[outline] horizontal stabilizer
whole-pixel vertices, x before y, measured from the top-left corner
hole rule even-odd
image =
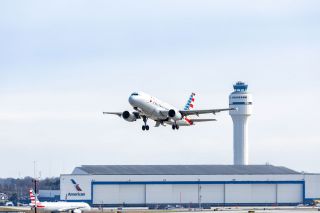
[[[197,122],[203,122],[214,121],[218,121],[215,119],[190,119],[190,121],[194,123]]]
[[[207,114],[211,113],[213,114],[223,111],[235,110],[235,108],[225,108],[223,109],[216,109],[200,110],[180,110],[179,112],[184,116],[192,115]]]

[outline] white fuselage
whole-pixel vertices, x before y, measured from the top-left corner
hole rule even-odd
[[[162,121],[166,123],[170,124],[174,123],[174,121],[170,119],[168,119],[168,115],[166,114],[160,113],[163,111],[167,111],[172,109],[178,112],[179,110],[171,105],[147,94],[142,92],[140,92],[136,94],[132,94],[129,98],[129,103],[135,108],[139,110],[149,118],[156,121]],[[176,121],[177,125],[182,126],[186,126],[190,125],[186,119],[185,118],[180,120]]]
[[[38,207],[38,209],[43,209],[41,210],[55,212],[66,210],[72,210],[72,208],[74,212],[78,212],[75,210],[82,211],[90,211],[91,209],[91,208],[87,203],[81,202],[41,202],[41,204],[37,205]]]

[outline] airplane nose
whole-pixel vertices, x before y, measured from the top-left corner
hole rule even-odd
[[[135,96],[130,95],[132,96],[129,97],[129,102],[132,106],[134,104],[135,100]]]

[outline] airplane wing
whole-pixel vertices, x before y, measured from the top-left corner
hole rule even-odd
[[[103,114],[107,114],[116,115],[120,117],[121,117],[123,116],[123,112],[103,112]],[[139,112],[132,112],[132,113],[135,117],[136,119],[140,119],[143,114],[142,114]]]
[[[207,114],[211,113],[215,114],[219,112],[224,111],[235,110],[235,108],[226,108],[222,109],[216,109],[200,110],[180,110],[179,112],[184,116],[192,115]]]
[[[120,117],[122,116],[122,112],[103,112],[103,114],[109,114],[116,115]]]
[[[201,122],[214,121],[218,121],[215,119],[189,119],[190,121],[194,123],[197,122]]]
[[[7,212],[24,212],[29,211],[32,209],[28,206],[24,207],[10,206],[1,206],[1,207],[0,211]]]
[[[81,208],[82,207],[71,207],[67,208],[62,208],[58,209],[58,212],[64,212],[77,210]]]

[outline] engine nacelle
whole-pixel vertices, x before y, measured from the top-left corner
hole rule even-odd
[[[137,119],[136,116],[132,113],[131,113],[128,111],[124,111],[122,114],[123,119],[129,122],[137,121],[135,120]]]
[[[170,109],[168,112],[168,117],[176,121],[179,120],[183,119],[182,118],[182,116],[180,112],[176,112],[174,109]]]

